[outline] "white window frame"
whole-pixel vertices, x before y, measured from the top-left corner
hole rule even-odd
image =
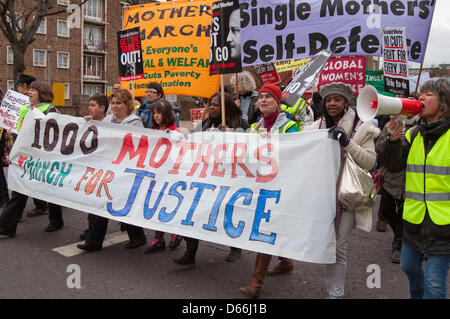
[[[87,83],[86,82],[83,86],[83,94],[91,96],[92,95],[96,93],[100,93],[103,94],[104,92],[103,93],[104,88],[102,84],[97,84],[91,83],[93,84]],[[90,87],[90,89],[88,93],[86,87]],[[92,88],[97,88],[94,90],[92,90]],[[101,90],[98,90],[98,88],[101,88]]]
[[[40,23],[38,30],[37,28],[36,34],[45,34],[43,35],[47,34],[47,19],[45,16],[41,21],[41,25]],[[42,28],[44,28],[43,32],[39,32],[40,27],[41,29],[42,23],[44,23],[44,27]]]
[[[59,68],[68,69],[70,66],[70,54],[69,52],[61,51],[57,51],[57,68]],[[60,55],[62,55],[63,54],[67,54],[67,64],[66,66],[62,65],[60,65]]]
[[[102,0],[88,0],[88,2],[83,5],[84,15],[88,20],[103,21],[104,16],[105,12],[105,2]],[[92,9],[96,9],[96,14],[100,14],[101,12],[100,17],[96,15],[89,15],[89,12],[88,12],[91,8],[89,5],[94,6],[89,3],[91,2],[95,2],[97,4],[95,8],[92,8]]]
[[[11,46],[7,46],[7,64],[14,64],[14,54]]]
[[[64,96],[65,100],[69,100],[70,98],[70,83],[64,83]]]
[[[7,80],[7,90],[14,90],[14,80]]]
[[[57,19],[57,36],[60,37],[69,38],[70,36],[70,31],[69,24],[68,20]],[[67,34],[61,33],[59,27],[60,23],[65,23],[66,25]]]
[[[33,66],[40,67],[47,67],[47,50],[37,49],[33,49]],[[40,51],[45,53],[44,61],[44,65],[37,64],[36,59],[35,60],[36,56],[35,55],[36,51]]]
[[[85,79],[102,80],[104,75],[104,70],[105,58],[101,56],[87,54],[83,56],[83,76]],[[88,74],[86,73],[90,73],[88,67],[88,61],[85,59],[93,59],[92,62],[95,62],[95,74]]]

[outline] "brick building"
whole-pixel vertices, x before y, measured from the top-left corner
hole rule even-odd
[[[122,5],[120,1],[102,0],[89,0],[79,10],[69,13],[63,13],[45,18],[34,37],[35,41],[28,47],[25,57],[25,73],[33,75],[40,80],[51,84],[64,83],[64,105],[70,106],[75,103],[73,97],[81,95],[91,95],[97,92],[106,94],[117,81],[118,76],[117,57],[117,31],[121,30],[122,12]],[[5,92],[9,88],[13,88],[13,66],[14,62],[12,50],[8,42],[0,31],[0,59],[5,59],[0,64],[0,89]],[[52,0],[53,6],[52,11],[65,10],[73,4],[79,4],[82,0]],[[16,5],[17,15],[22,14],[22,8]],[[28,3],[25,1],[16,1],[20,3]]]

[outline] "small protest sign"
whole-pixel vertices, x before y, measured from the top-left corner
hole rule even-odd
[[[365,86],[365,78],[366,58],[363,56],[357,56],[353,57],[331,57],[320,74],[318,84],[319,92],[321,87],[327,84],[335,82],[341,82],[350,85],[355,95],[359,95],[359,91]]]
[[[29,103],[29,99],[28,96],[24,95],[12,90],[8,90],[1,104],[0,109],[0,127],[11,130],[12,132],[17,134],[17,130],[16,126],[19,119],[19,112],[21,107]]]
[[[408,53],[405,28],[403,27],[396,28],[384,28],[382,32],[384,66],[385,91],[395,94],[401,95],[408,97],[410,92],[409,83],[408,60]]]
[[[263,64],[254,66],[254,68],[256,72],[263,82],[265,84],[275,84],[280,82],[280,78],[278,73],[275,67],[274,63],[266,63],[268,64]]]
[[[313,60],[308,63],[305,67],[301,69],[294,78],[285,89],[283,92],[283,97],[287,105],[293,106],[302,96],[308,87],[310,87],[314,81],[315,78],[317,77],[324,67],[333,53],[328,50],[324,50],[316,55]]]
[[[140,79],[144,79],[143,63],[142,54],[142,50],[140,38],[140,28],[136,27],[128,30],[122,31],[117,32],[118,38],[118,55],[119,77],[119,81],[127,81]]]
[[[241,58],[240,33],[240,18],[239,1],[237,0],[232,1],[222,1],[214,2],[212,14],[212,26],[209,70],[210,75],[219,74],[237,73],[242,71]]]

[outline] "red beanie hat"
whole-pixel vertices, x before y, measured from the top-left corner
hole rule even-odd
[[[264,84],[259,91],[259,95],[260,94],[263,92],[269,93],[277,102],[279,106],[281,103],[282,97],[282,93],[280,88],[279,87],[272,84]]]

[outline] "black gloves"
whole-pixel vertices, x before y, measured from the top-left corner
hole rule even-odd
[[[339,141],[339,143],[342,147],[346,147],[350,143],[350,139],[348,138],[346,133],[342,127],[334,126],[328,130],[329,134],[330,137],[335,139]]]

